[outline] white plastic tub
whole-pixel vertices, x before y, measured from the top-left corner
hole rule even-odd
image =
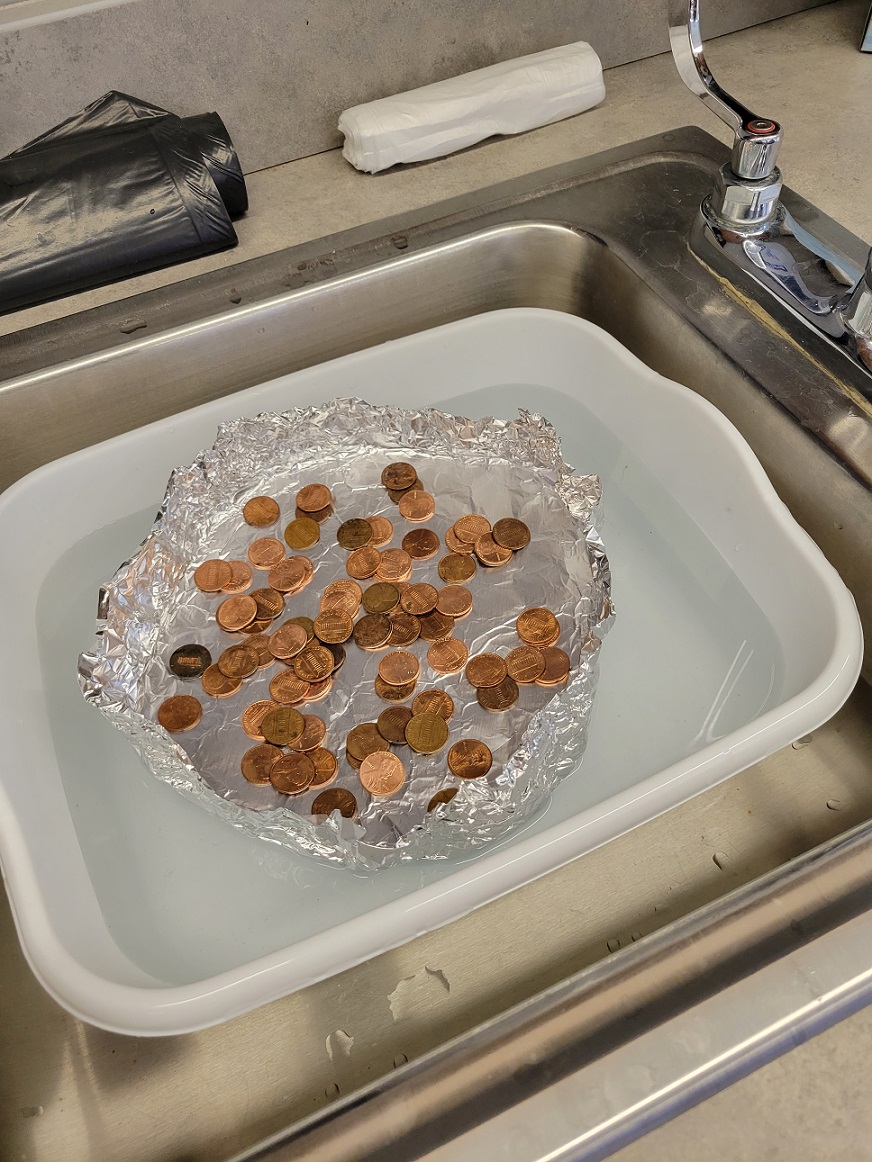
[[[434,929],[669,809],[818,726],[840,707],[860,672],[861,631],[851,595],[783,505],[740,435],[700,396],[653,373],[598,327],[562,314],[524,308],[475,317],[273,381],[95,446],[40,469],[0,496],[0,623],[6,660],[0,671],[0,855],[23,947],[36,974],[58,1001],[90,1023],[133,1034],[179,1033],[217,1023]],[[380,403],[429,404],[464,415],[514,415],[520,406],[540,411],[557,425],[567,461],[604,479],[604,529],[618,617],[602,648],[601,675],[586,757],[534,826],[472,860],[392,867],[368,879],[312,863],[239,834],[149,775],[125,740],[78,692],[76,655],[92,641],[98,587],[147,533],[170,471],[210,444],[221,420],[352,394]]]

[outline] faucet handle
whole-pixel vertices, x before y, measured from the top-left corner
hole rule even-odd
[[[732,129],[734,138],[731,154],[731,168],[736,177],[745,181],[767,181],[777,174],[776,161],[782,138],[782,127],[773,120],[758,117],[736,100],[717,83],[706,61],[699,23],[699,0],[667,0],[671,49],[680,76],[689,89]]]

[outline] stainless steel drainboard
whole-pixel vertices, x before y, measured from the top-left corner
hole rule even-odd
[[[625,1013],[645,997],[645,1029],[864,909],[872,866],[866,820],[872,817],[872,693],[862,682],[841,714],[810,737],[667,815],[457,923],[220,1028],[189,1036],[145,1042],[89,1029],[59,1010],[32,979],[17,949],[8,908],[0,919],[7,952],[0,963],[6,1037],[0,1044],[7,1108],[38,1113],[6,1119],[0,1132],[3,1156],[195,1160],[227,1156],[321,1108],[316,1121],[265,1149],[262,1157],[411,1158],[621,1042]],[[795,342],[778,311],[720,283],[686,249],[691,219],[723,156],[723,147],[701,131],[686,129],[332,238],[247,263],[0,339],[0,487],[41,463],[126,430],[282,373],[480,311],[525,304],[578,314],[602,325],[654,368],[703,392],[743,430],[786,501],[844,574],[869,625],[872,614],[872,476],[861,424],[870,407],[851,370],[811,339]],[[863,244],[796,197],[785,198],[798,218],[813,214],[835,248],[862,263]],[[706,939],[706,987],[675,989],[687,975]],[[421,1133],[407,1136],[391,1112],[409,1110]],[[535,1069],[521,1069],[511,1044],[523,1044]],[[636,1124],[628,1111],[613,1122],[626,1137]],[[813,397],[827,400],[820,417],[802,411]],[[830,907],[812,906],[825,875]],[[854,825],[855,835],[804,856]],[[790,907],[771,908],[777,891]]]

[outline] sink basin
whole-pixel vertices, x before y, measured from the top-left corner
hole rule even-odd
[[[682,130],[334,238],[248,262],[0,340],[0,488],[47,461],[151,421],[302,367],[472,314],[506,307],[531,306],[580,315],[604,327],[654,369],[703,393],[743,432],[788,506],[843,575],[872,639],[872,462],[867,387],[847,362],[843,366],[748,287],[727,287],[687,247],[693,216],[725,154],[722,146],[699,130]],[[186,1157],[209,1158],[231,1141],[239,1149],[321,1105],[328,1120],[356,1116],[332,1100],[459,1036],[451,1051],[459,1062],[472,1043],[470,1029],[555,985],[584,988],[583,971],[625,946],[645,950],[645,938],[669,941],[670,921],[709,923],[725,894],[751,882],[844,833],[872,817],[872,697],[862,683],[837,717],[809,737],[679,809],[450,926],[217,1029],[162,1042],[146,1079],[131,1039],[86,1029],[44,997],[17,955],[4,958],[4,990],[28,1015],[0,1051],[4,1073],[20,1077],[24,1058],[59,1067],[64,1045],[77,1044],[74,1068],[58,1079],[71,1105],[86,1108],[82,1077],[114,1077],[101,1098],[102,1146],[81,1149],[92,1158],[120,1156],[148,1123],[139,1113],[157,1100],[180,1152],[178,1121],[185,1120]],[[786,190],[787,207],[858,265],[864,260],[863,244]],[[65,1132],[62,1122],[42,1118],[38,1126],[2,1130],[9,1156],[33,1139],[48,1154]],[[271,1076],[257,1100],[233,1086],[236,1062],[247,1055]],[[711,967],[711,981],[721,988],[756,964],[751,937],[744,961]],[[182,1101],[209,1059],[213,1083],[192,1112]],[[565,1055],[549,1076],[560,1077],[575,1059]],[[11,920],[3,912],[3,939],[14,942]],[[701,1043],[697,1071],[711,1063]],[[483,959],[482,946],[501,954]]]

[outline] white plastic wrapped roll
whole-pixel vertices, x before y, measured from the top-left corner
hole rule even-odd
[[[601,63],[595,50],[586,42],[578,42],[498,64],[410,91],[353,107],[340,114],[339,129],[345,136],[343,156],[358,169],[372,174],[400,163],[416,162],[445,155],[499,134],[516,134],[569,117],[599,104],[605,95]]]

